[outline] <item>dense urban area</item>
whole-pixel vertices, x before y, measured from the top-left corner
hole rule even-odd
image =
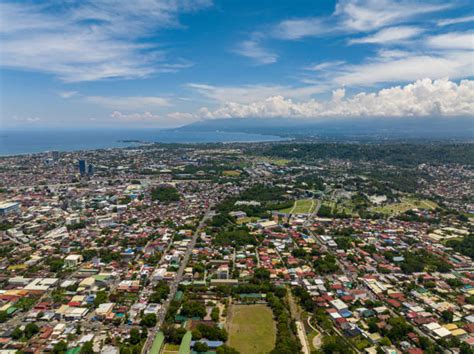
[[[473,196],[474,146],[470,144],[394,143],[323,143],[286,141],[275,143],[177,145],[147,144],[126,148],[71,152],[56,152],[0,157],[0,353],[100,353],[107,354],[154,353],[280,354],[311,353],[474,353],[474,201]]]

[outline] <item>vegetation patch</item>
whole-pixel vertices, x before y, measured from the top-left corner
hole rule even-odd
[[[313,212],[317,204],[316,200],[310,199],[304,199],[300,200],[296,200],[291,208],[287,208],[279,211],[281,212],[289,214],[309,214]]]
[[[243,354],[252,354],[267,353],[271,351],[275,345],[276,335],[276,330],[273,318],[272,310],[266,305],[232,305],[230,320],[227,324],[229,335],[228,345],[236,349]]]
[[[399,203],[389,204],[384,206],[372,208],[371,211],[378,213],[393,215],[403,213],[409,210],[415,209],[419,209],[432,210],[436,208],[437,204],[431,201],[413,198],[405,198]]]

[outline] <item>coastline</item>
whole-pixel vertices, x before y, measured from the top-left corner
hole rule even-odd
[[[160,130],[155,129],[119,130],[103,129],[105,130],[45,130],[41,131],[27,130],[8,130],[0,132],[0,157],[40,154],[51,151],[70,152],[87,151],[107,149],[126,148],[145,146],[157,143],[174,144],[242,143],[286,141],[291,139],[280,136],[254,133],[213,131],[206,132],[198,131],[181,131],[176,129]]]

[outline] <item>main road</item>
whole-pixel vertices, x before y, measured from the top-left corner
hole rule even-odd
[[[142,353],[149,353],[154,339],[156,334],[160,329],[164,321],[171,302],[174,298],[176,294],[178,287],[179,283],[181,282],[184,271],[188,263],[191,254],[194,248],[198,238],[207,220],[215,214],[211,210],[212,206],[210,206],[205,213],[192,237],[190,242],[182,259],[178,271],[174,280],[169,284],[170,288],[170,292],[168,298],[162,305],[160,309],[157,314],[157,321],[156,326],[149,330],[147,340],[143,347]]]

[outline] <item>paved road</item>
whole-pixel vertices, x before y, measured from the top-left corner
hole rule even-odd
[[[142,353],[149,353],[155,336],[160,329],[165,319],[167,312],[172,300],[173,300],[177,291],[179,283],[180,283],[185,269],[189,260],[189,258],[195,246],[197,240],[207,220],[215,214],[210,210],[211,208],[210,206],[201,220],[186,250],[175,278],[172,283],[169,284],[170,288],[170,293],[168,299],[164,302],[157,315],[157,322],[155,327],[149,331],[148,337],[146,342],[143,348]]]
[[[321,202],[318,198],[317,203],[317,204],[313,211],[307,218],[303,225],[305,227],[306,227],[310,226],[315,217],[316,217],[319,210],[321,206]]]
[[[297,330],[297,334],[299,339],[302,346],[302,350],[304,354],[310,354],[311,350],[310,349],[308,340],[304,326],[302,322],[301,317],[300,310],[297,303],[295,301],[292,293],[291,288],[287,287],[287,298],[289,305],[291,317],[295,320]]]

